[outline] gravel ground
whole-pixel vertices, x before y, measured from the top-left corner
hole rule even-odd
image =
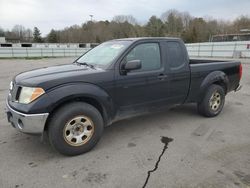
[[[244,60],[243,89],[237,93],[230,93],[226,98],[226,103],[223,111],[218,117],[210,119],[202,117],[197,114],[195,105],[186,105],[163,112],[122,121],[116,123],[105,129],[104,134],[100,142],[91,152],[75,157],[66,157],[59,154],[51,148],[47,140],[42,143],[39,137],[22,134],[13,129],[7,121],[4,113],[5,99],[8,92],[9,83],[14,75],[20,72],[40,67],[72,62],[73,58],[55,58],[51,59],[29,60],[0,60],[0,169],[0,187],[30,188],[37,187],[43,188],[48,187],[60,188],[77,187],[103,187],[107,188],[136,187],[147,187],[160,188],[164,187],[171,188],[213,188],[250,187],[250,60]],[[166,137],[174,139],[169,141]]]

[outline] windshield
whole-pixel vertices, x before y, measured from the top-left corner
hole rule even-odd
[[[111,42],[106,42],[99,45],[86,53],[76,61],[79,63],[86,63],[91,65],[103,67],[107,67],[114,59],[124,51],[129,44],[131,44],[131,41],[109,41]]]

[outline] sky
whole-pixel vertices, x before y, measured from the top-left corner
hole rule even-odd
[[[188,11],[192,16],[201,17],[210,17],[225,20],[232,20],[241,15],[250,15],[250,0],[0,0],[0,27],[6,30],[7,29],[11,30],[13,26],[17,24],[22,25],[26,28],[30,28],[32,29],[36,26],[38,27],[44,37],[52,29],[62,29],[68,26],[77,24],[79,25],[91,19],[89,15],[93,15],[93,20],[97,21],[104,20],[111,20],[116,15],[133,15],[140,24],[144,24],[153,15],[160,17],[162,13],[170,9],[175,9],[181,11]]]

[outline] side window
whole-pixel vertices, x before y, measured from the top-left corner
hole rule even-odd
[[[142,71],[148,71],[160,69],[161,65],[160,50],[158,43],[143,43],[145,44],[140,44],[133,48],[125,58],[125,61],[137,60],[141,60],[142,68],[138,70],[136,70],[137,72]]]
[[[167,42],[168,54],[167,54],[169,62],[170,62],[170,68],[177,68],[181,67],[186,64],[185,63],[184,53],[183,53],[181,45],[177,42]]]

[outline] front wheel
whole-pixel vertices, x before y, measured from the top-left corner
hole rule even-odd
[[[99,111],[93,106],[83,102],[75,102],[63,106],[53,115],[51,120],[49,124],[48,133],[49,139],[52,146],[58,151],[62,154],[67,155],[78,155],[90,151],[97,143],[101,137],[103,130],[103,120],[101,115]]]
[[[199,103],[198,104],[198,112],[202,115],[208,117],[214,117],[218,115],[222,110],[224,106],[225,100],[225,92],[223,88],[221,86],[217,85],[213,84],[215,85],[211,85],[207,90],[201,102]]]

